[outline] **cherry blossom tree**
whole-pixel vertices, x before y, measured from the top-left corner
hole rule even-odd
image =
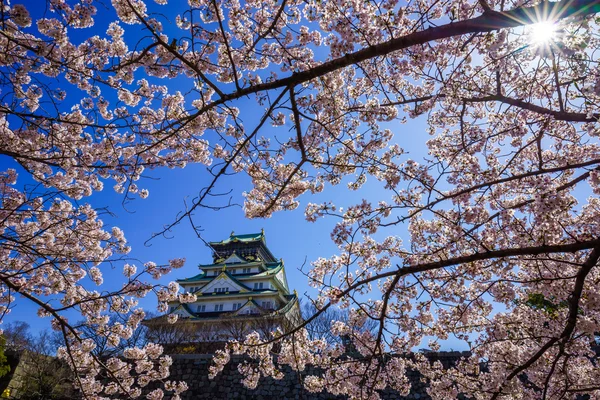
[[[337,221],[331,235],[340,253],[313,261],[307,278],[319,291],[316,318],[334,304],[350,314],[347,322],[332,323],[332,334],[354,338],[355,357],[308,335],[302,326],[266,342],[255,334],[216,355],[215,375],[233,353],[246,353],[258,363],[241,365],[247,386],[256,386],[261,376],[281,377],[276,362],[302,371],[308,363],[323,367],[324,375],[305,377],[307,389],[376,399],[381,388],[409,391],[406,368],[418,368],[430,381],[430,395],[435,399],[454,398],[460,392],[474,398],[571,398],[581,394],[600,395],[600,373],[594,361],[594,334],[600,331],[600,298],[595,288],[600,280],[600,199],[598,20],[600,1],[585,0],[304,0],[189,0],[186,6],[165,0],[112,0],[110,5],[86,0],[51,0],[36,8],[2,0],[0,38],[0,153],[20,166],[2,171],[1,312],[8,312],[16,295],[35,303],[67,341],[60,354],[76,371],[82,392],[91,398],[137,396],[148,381],[167,378],[169,361],[155,344],[124,351],[125,359],[98,360],[92,347],[64,317],[64,311],[75,308],[114,343],[127,338],[143,318],[136,299],[154,290],[162,311],[170,299],[193,301],[193,296],[179,294],[177,284],[161,289],[146,281],[148,273],[155,278],[182,264],[125,266],[123,288],[115,293],[91,290],[85,279],[102,284],[102,267],[117,262],[129,249],[120,229],[104,230],[99,211],[81,202],[109,182],[126,199],[149,194],[138,182],[145,170],[199,163],[209,166],[210,182],[165,231],[217,203],[221,183],[232,174],[248,174],[253,185],[244,195],[246,216],[256,218],[299,207],[303,195],[338,190],[361,191],[359,204],[307,203],[304,207],[309,223],[326,216]],[[401,357],[427,340],[434,350],[450,335],[466,342],[473,354],[448,372],[422,358]],[[408,134],[401,124],[416,118],[427,119],[425,131]],[[130,315],[126,324],[108,324],[108,311]],[[420,140],[428,155],[414,158],[407,150]],[[167,381],[165,387],[179,394],[186,386]],[[102,369],[114,380],[106,385],[96,378]],[[376,332],[361,328],[369,319],[378,323]],[[148,395],[150,399],[162,398],[161,388]],[[275,361],[271,350],[276,340],[279,355]],[[366,183],[382,190],[364,191]],[[256,105],[245,111],[250,98]]]
[[[310,322],[304,325],[309,339],[314,340],[321,339],[331,345],[341,344],[346,340],[348,340],[348,336],[334,334],[335,329],[332,329],[332,324],[339,324],[340,322],[361,330],[366,330],[370,331],[370,335],[363,336],[369,338],[378,330],[378,324],[376,320],[372,319],[366,319],[363,325],[357,325],[354,320],[350,320],[350,314],[348,310],[342,311],[333,307],[328,307],[327,310],[321,312],[312,304],[307,302],[301,306],[302,314],[308,318],[318,313],[315,318],[311,318]],[[361,332],[347,332],[359,341],[357,333]]]

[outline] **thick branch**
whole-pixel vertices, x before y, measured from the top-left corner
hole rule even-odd
[[[319,77],[344,67],[414,46],[437,40],[473,33],[481,33],[531,24],[537,22],[536,15],[552,15],[556,20],[574,16],[584,16],[600,12],[600,0],[570,0],[572,1],[553,2],[545,1],[533,7],[520,7],[504,12],[488,12],[478,17],[416,32],[369,47],[322,64],[309,70],[296,73],[289,77],[281,80],[254,86],[253,89],[279,87],[305,82]]]
[[[600,246],[596,245],[593,249],[577,275],[574,287],[569,299],[569,313],[567,318],[567,322],[560,336],[550,340],[543,346],[526,362],[512,371],[491,398],[493,400],[497,398],[505,385],[536,362],[545,352],[560,340],[563,340],[562,347],[571,336],[576,326],[579,303],[582,295],[586,277],[597,263],[600,258]]]
[[[600,118],[600,114],[596,113],[589,115],[585,113],[581,113],[553,110],[519,99],[512,98],[500,94],[478,97],[467,97],[460,99],[464,102],[470,103],[493,102],[499,102],[544,115],[551,115],[555,120],[571,122],[597,122]],[[402,105],[406,104],[419,103],[435,98],[442,99],[447,96],[441,92],[441,94],[431,95],[381,104],[381,107]],[[361,107],[352,107],[348,111],[356,111],[361,109]]]
[[[556,253],[573,253],[584,250],[600,248],[600,238],[592,240],[565,244],[547,245],[524,247],[512,248],[483,252],[478,252],[468,255],[450,258],[448,259],[402,267],[397,269],[375,275],[355,282],[340,293],[338,297],[340,298],[363,286],[375,281],[390,277],[404,276],[426,271],[444,268],[473,262],[510,257],[530,255],[538,255]],[[310,323],[335,303],[328,302],[312,316],[305,320],[302,324],[286,333],[284,336],[291,335]],[[281,339],[277,338],[266,342],[271,343]],[[588,264],[586,260],[583,269]],[[577,289],[573,289],[575,294]]]
[[[489,11],[478,17],[416,32],[375,45],[327,62],[307,70],[294,73],[288,77],[251,86],[222,96],[217,100],[198,111],[197,115],[228,101],[263,91],[294,86],[318,78],[335,71],[376,57],[388,55],[393,52],[434,41],[472,33],[482,33],[531,24],[537,22],[537,15],[550,15],[556,20],[574,16],[582,17],[600,12],[600,0],[572,0],[557,2],[544,1],[534,7],[519,7],[509,11],[501,12]]]

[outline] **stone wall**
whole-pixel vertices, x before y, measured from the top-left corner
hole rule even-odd
[[[73,386],[73,376],[71,370],[61,361],[54,357],[25,351],[20,353],[11,353],[7,354],[11,368],[10,373],[0,381],[0,393],[2,398],[17,399],[70,400],[79,398],[76,393]]]
[[[201,399],[250,399],[263,400],[276,399],[280,400],[295,399],[343,399],[344,397],[336,396],[326,393],[311,393],[303,389],[300,377],[295,373],[284,369],[285,377],[281,380],[275,380],[271,378],[262,378],[258,387],[254,390],[245,389],[241,383],[242,376],[237,369],[237,365],[243,360],[234,358],[214,380],[208,380],[208,368],[211,363],[211,355],[173,355],[170,380],[183,380],[188,384],[189,390],[182,395],[183,400]],[[417,399],[431,399],[426,393],[426,388],[419,373],[415,371],[409,371],[408,375],[412,385],[411,393],[407,396],[399,396],[397,392],[387,390],[379,394],[384,399],[412,400]],[[433,361],[440,360],[445,367],[452,366],[459,358],[469,355],[464,352],[442,352],[438,353],[426,353],[427,357]],[[311,374],[315,371],[309,369],[306,373]]]

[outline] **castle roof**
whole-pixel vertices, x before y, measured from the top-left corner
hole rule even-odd
[[[259,233],[246,234],[236,235],[233,231],[228,238],[217,242],[209,242],[210,247],[213,249],[213,262],[217,263],[225,261],[233,255],[240,261],[250,261],[255,260],[259,261],[274,262],[276,259],[266,245],[266,240],[264,230]]]
[[[241,308],[235,311],[198,312],[194,312],[189,306],[188,304],[180,304],[178,308],[183,309],[189,316],[184,318],[191,320],[199,320],[222,319],[223,317],[238,316],[244,316],[243,310],[253,307],[264,312],[265,311],[254,299],[250,298],[245,302]],[[288,301],[285,306],[277,310],[262,314],[261,317],[268,318],[284,314],[288,312],[291,308],[295,306],[298,300],[296,293],[285,296]]]
[[[245,273],[233,274],[228,271],[223,271],[233,280],[238,283],[240,278],[260,278],[274,275],[281,271],[284,265],[282,261],[278,262],[272,263],[263,263],[267,267],[264,271],[257,273]],[[194,276],[189,278],[175,280],[179,283],[183,283],[206,282],[215,279],[219,275],[208,276],[204,271]],[[200,265],[201,268],[214,269],[215,267],[222,268],[228,266],[225,264],[209,264],[205,265]],[[261,263],[254,263],[254,265],[258,265]],[[250,264],[244,264],[245,267]]]
[[[258,241],[262,241],[266,243],[264,231],[259,232],[261,233],[256,233],[236,235],[232,232],[229,238],[218,242],[209,242],[210,246],[219,245],[225,245],[234,242],[241,242],[245,243]]]

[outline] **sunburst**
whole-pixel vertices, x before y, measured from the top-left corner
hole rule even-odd
[[[535,45],[543,45],[548,44],[552,42],[557,38],[558,34],[558,28],[556,22],[551,20],[546,20],[548,21],[543,21],[530,25],[530,42]]]

